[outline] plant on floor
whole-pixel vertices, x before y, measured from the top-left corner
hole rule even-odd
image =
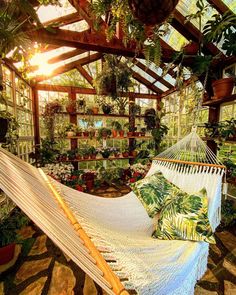
[[[233,200],[229,200],[227,199],[222,202],[222,207],[221,212],[222,216],[221,221],[221,227],[223,228],[227,227],[232,226],[234,227],[236,224],[236,212],[235,205]]]
[[[227,120],[220,122],[221,126],[219,133],[220,137],[224,140],[228,140],[236,138],[236,119],[232,118],[229,120]]]
[[[7,122],[5,126],[7,128],[4,128],[4,124],[1,125],[0,132],[0,142],[2,142],[2,147],[5,148],[11,152],[15,154],[17,153],[17,143],[19,136],[19,124],[16,119],[11,113],[6,110],[2,111],[0,111],[0,123],[5,122]],[[6,134],[5,132],[6,130]]]
[[[117,57],[113,55],[106,55],[104,56],[105,60],[102,70],[97,76],[94,80],[94,85],[96,89],[99,94],[105,94],[103,93],[110,95],[112,99],[116,100],[119,95],[119,92],[123,92],[123,91],[127,92],[130,86],[131,87],[132,86],[131,75],[131,71],[128,66],[127,63],[123,63],[120,58]]]
[[[2,220],[0,220],[0,265],[8,263],[14,257],[15,245],[16,243],[20,243],[22,241],[21,237],[17,234],[17,230],[21,229],[24,226],[28,224],[29,220],[28,218],[23,212],[16,208],[11,213],[8,217],[6,217]]]

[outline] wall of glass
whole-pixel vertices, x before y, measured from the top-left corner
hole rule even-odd
[[[32,95],[30,86],[24,81],[13,71],[4,65],[3,66],[3,95],[6,99],[8,112],[9,112],[15,116],[19,124],[19,139],[17,143],[16,152],[20,157],[26,161],[30,161],[29,157],[29,153],[33,151],[34,143],[34,131],[33,112]],[[5,110],[6,106],[2,104],[0,109]]]

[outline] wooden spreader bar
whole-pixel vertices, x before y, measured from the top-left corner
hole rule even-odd
[[[184,164],[190,165],[203,166],[211,167],[216,168],[226,169],[226,166],[217,164],[204,163],[198,162],[185,161],[181,160],[174,159],[160,158],[156,157],[152,159],[155,160],[169,162]]]
[[[43,170],[39,168],[39,171],[42,177],[46,184],[64,212],[82,241],[84,242],[84,246],[89,250],[89,254],[94,258],[96,262],[96,266],[101,270],[103,274],[103,278],[111,285],[111,290],[117,295],[130,295],[125,289],[119,278],[116,276],[99,251],[90,239],[82,227],[78,222],[74,215],[74,214],[64,201],[61,196],[49,180]]]

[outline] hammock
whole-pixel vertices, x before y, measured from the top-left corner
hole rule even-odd
[[[178,241],[166,241],[150,238],[153,230],[153,220],[149,218],[143,207],[133,192],[119,198],[107,199],[76,191],[59,183],[48,177],[41,171],[4,150],[0,148],[0,187],[50,238],[65,253],[93,279],[109,294],[128,294],[129,290],[134,290],[139,294],[179,295],[186,294],[193,294],[196,282],[205,273],[207,266],[208,244],[204,242]],[[224,168],[194,131],[178,143],[154,159],[148,175],[160,170],[166,178],[187,192],[194,192],[206,187],[209,199],[209,219],[214,230],[220,221],[221,187]]]

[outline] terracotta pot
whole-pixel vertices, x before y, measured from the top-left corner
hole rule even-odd
[[[112,135],[113,137],[117,137],[118,132],[117,131],[117,130],[112,129]]]
[[[178,2],[178,0],[147,0],[143,1],[139,0],[128,0],[129,5],[132,12],[135,17],[143,23],[147,25],[154,25],[162,23],[165,19],[167,19],[174,9]]]
[[[134,132],[133,135],[137,137],[141,134],[138,132]]]
[[[78,154],[77,153],[76,158],[77,160],[81,160],[82,158],[82,156]]]
[[[123,152],[122,155],[124,157],[129,157],[129,152]]]
[[[92,159],[96,159],[96,154],[91,154],[90,157]]]
[[[76,136],[81,137],[82,136],[82,132],[76,132]]]
[[[212,85],[213,90],[215,99],[216,98],[219,98],[226,97],[231,95],[234,87],[235,79],[232,77],[228,78],[223,78],[213,82]]]
[[[124,130],[120,130],[119,132],[119,136],[122,137],[124,137]]]
[[[12,243],[8,245],[0,248],[0,265],[2,265],[7,263],[13,259],[14,255],[15,247],[15,243]]]
[[[137,151],[133,150],[135,151],[131,151],[130,154],[130,156],[135,157],[137,156]]]
[[[133,132],[127,132],[127,137],[132,137],[133,136]]]
[[[88,191],[92,190],[94,186],[94,180],[86,180],[85,182],[86,188]]]
[[[75,104],[71,104],[71,105],[66,106],[66,110],[68,113],[72,113],[76,112],[76,109]]]
[[[89,159],[89,155],[84,155],[83,158],[85,160]]]
[[[8,120],[4,118],[0,118],[0,127],[1,125],[0,132],[0,142],[4,142],[6,141],[5,137],[8,129]]]
[[[67,133],[67,137],[72,137],[76,134],[72,131],[68,131]]]
[[[83,134],[84,137],[89,137],[89,132],[88,131],[84,131]]]
[[[145,132],[140,132],[140,136],[145,136]]]
[[[98,107],[94,107],[92,108],[93,114],[98,114],[99,110],[99,108]]]

